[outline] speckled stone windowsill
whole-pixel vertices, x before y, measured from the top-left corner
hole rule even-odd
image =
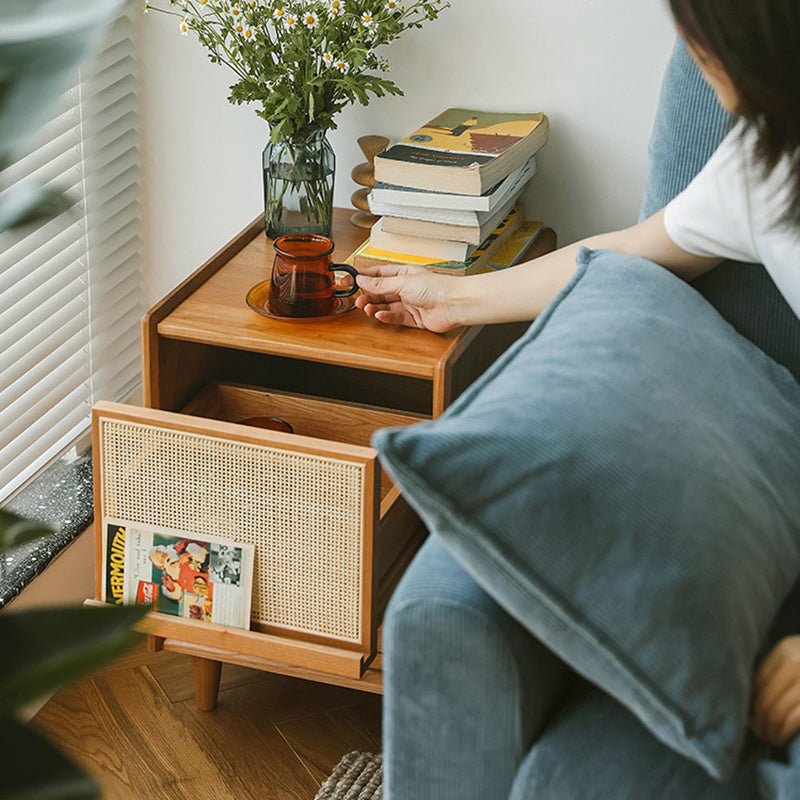
[[[42,573],[57,554],[87,528],[93,520],[93,493],[91,453],[87,453],[70,462],[58,461],[49,467],[10,501],[6,507],[18,514],[51,524],[57,531],[50,536],[20,547],[0,557],[0,609],[15,598],[37,576]]]

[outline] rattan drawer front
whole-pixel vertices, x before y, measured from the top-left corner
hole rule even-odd
[[[252,619],[258,622],[360,643],[361,580],[364,531],[363,517],[364,465],[221,438],[106,418],[100,422],[102,507],[106,516],[198,533],[227,537],[256,545],[256,556]]]
[[[104,516],[245,541],[256,545],[252,617],[254,628],[367,651],[372,647],[373,537],[379,514],[376,453],[370,448],[279,433],[179,414],[103,403],[95,407],[96,510],[100,521]]]

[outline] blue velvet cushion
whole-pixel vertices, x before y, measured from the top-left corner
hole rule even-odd
[[[382,462],[426,522],[493,598],[577,671],[629,708],[659,739],[719,779],[733,773],[745,734],[752,667],[770,622],[800,570],[800,388],[789,373],[738,333],[692,288],[652,262],[608,252],[582,250],[573,279],[523,337],[438,420],[374,434]]]

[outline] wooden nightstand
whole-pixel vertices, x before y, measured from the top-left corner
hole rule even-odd
[[[418,519],[380,468],[368,441],[375,429],[435,417],[527,328],[527,324],[464,327],[444,335],[376,323],[357,310],[324,320],[282,322],[259,315],[244,304],[248,288],[270,276],[273,251],[259,218],[146,314],[143,320],[145,409],[100,403],[95,411],[95,474],[97,542],[101,542],[103,515],[255,542],[257,550],[253,629],[247,632],[152,613],[141,627],[151,635],[151,646],[192,654],[199,707],[214,708],[222,661],[378,692],[382,690],[379,625],[390,594],[425,536]],[[365,232],[349,223],[349,211],[337,208],[334,219],[335,260],[343,260],[362,242]],[[286,526],[271,513],[278,503],[314,506],[316,486],[328,486],[321,510],[310,508],[308,521]],[[235,423],[255,415],[279,416],[293,423],[296,435],[280,434]],[[269,476],[300,459],[307,465],[307,477],[276,484]],[[555,236],[551,230],[540,235],[531,256],[554,248]],[[101,552],[97,550],[97,598],[101,588]],[[113,429],[113,447],[106,433]]]

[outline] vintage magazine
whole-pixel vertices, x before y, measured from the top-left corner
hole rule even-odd
[[[234,627],[248,629],[250,624],[254,554],[253,545],[198,534],[115,519],[105,519],[104,560],[105,567],[104,600],[114,603],[147,603],[160,613]]]

